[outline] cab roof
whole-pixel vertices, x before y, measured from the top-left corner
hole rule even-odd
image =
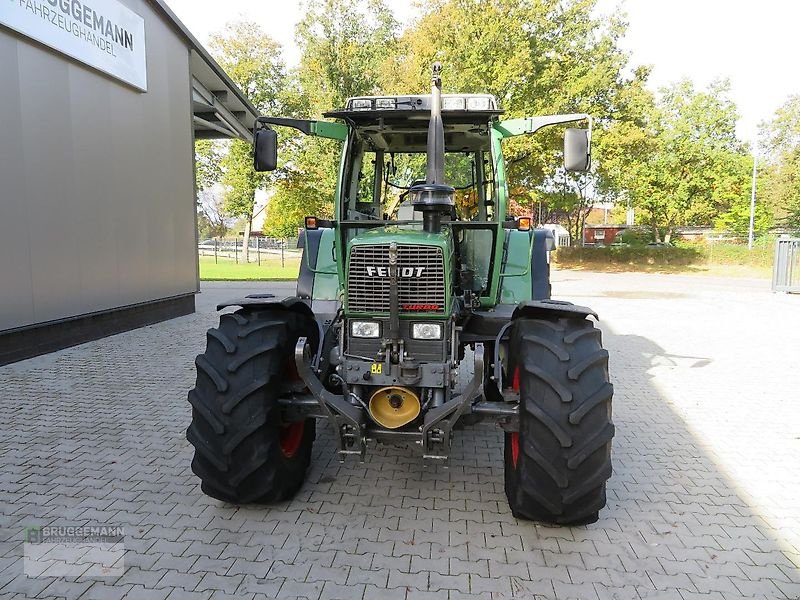
[[[399,96],[364,96],[349,98],[344,108],[324,113],[325,117],[345,120],[354,126],[360,138],[373,150],[413,152],[425,152],[427,143],[427,131],[430,115],[431,95],[403,95]],[[488,130],[492,121],[503,113],[494,96],[487,94],[443,94],[442,99],[442,118],[445,136],[445,145],[448,151],[472,151],[488,149]]]

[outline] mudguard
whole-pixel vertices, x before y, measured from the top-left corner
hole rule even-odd
[[[526,317],[530,318],[549,317],[561,317],[583,319],[592,316],[597,320],[599,319],[596,313],[590,308],[559,300],[545,299],[547,300],[533,300],[521,303],[517,307],[513,312],[512,319]]]
[[[289,297],[282,300],[277,300],[273,294],[252,294],[243,298],[231,300],[217,304],[217,310],[232,306],[239,306],[243,308],[267,308],[292,311],[314,318],[314,314],[308,304],[301,299],[296,297]]]
[[[303,252],[297,282],[297,290],[296,295],[300,298],[308,299],[313,297],[314,276],[315,276],[313,269],[317,268],[317,262],[323,231],[322,229],[310,230],[303,229],[300,233],[298,240],[298,248],[303,248]]]
[[[551,298],[550,269],[550,265],[548,253],[555,249],[555,242],[553,234],[549,229],[538,228],[533,231],[531,262],[531,270],[532,274],[531,289],[531,296],[532,300],[544,300]]]

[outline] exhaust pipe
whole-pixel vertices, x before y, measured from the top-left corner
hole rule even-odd
[[[444,131],[441,113],[441,63],[437,62],[433,65],[431,101],[431,110],[427,138],[427,184],[444,184]]]
[[[444,163],[445,149],[444,130],[441,112],[441,63],[437,62],[433,64],[432,75],[431,110],[427,139],[427,169],[426,184],[413,186],[410,190],[413,208],[423,213],[423,230],[429,233],[439,233],[441,228],[441,219],[442,213],[451,211],[454,204],[454,188],[444,183]]]

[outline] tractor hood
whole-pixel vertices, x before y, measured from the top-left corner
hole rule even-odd
[[[444,256],[452,254],[452,235],[449,228],[443,228],[441,233],[429,233],[422,230],[420,225],[410,224],[412,225],[389,225],[384,227],[374,228],[353,238],[350,243],[352,245],[381,245],[395,242],[399,245],[415,245],[436,246],[442,248]]]

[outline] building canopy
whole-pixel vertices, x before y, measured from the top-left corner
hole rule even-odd
[[[258,113],[256,109],[241,90],[230,78],[172,11],[163,0],[151,0],[172,23],[187,41],[190,48],[190,70],[192,85],[192,110],[195,139],[234,138],[252,140],[252,128]]]

